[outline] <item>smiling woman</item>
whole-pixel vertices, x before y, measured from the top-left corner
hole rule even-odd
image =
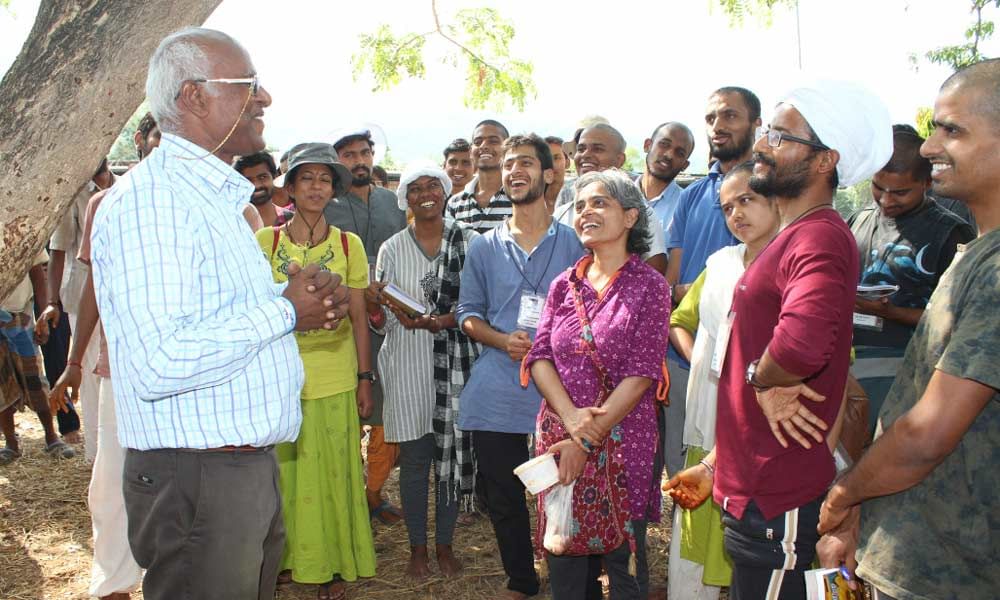
[[[360,453],[359,415],[366,418],[372,410],[372,377],[361,377],[372,372],[364,295],[368,280],[368,262],[360,238],[327,224],[323,211],[336,192],[343,192],[351,177],[328,143],[300,144],[290,156],[286,185],[297,204],[293,219],[283,226],[261,229],[256,238],[270,264],[275,282],[287,281],[290,264],[315,264],[327,271],[338,274],[350,290],[349,318],[330,330],[323,329],[295,335],[306,376],[302,391],[302,426],[297,441],[276,446],[281,478],[282,503],[287,537],[281,569],[286,580],[319,585],[319,598],[340,597],[345,582],[375,575],[375,555],[368,515]]]
[[[546,402],[539,417],[537,452],[558,454],[560,484],[573,484],[573,534],[567,542],[565,554],[546,553],[554,600],[583,598],[598,574],[589,569],[588,555],[602,555],[611,580],[613,598],[646,598],[648,591],[648,568],[645,556],[646,523],[660,519],[660,496],[653,466],[658,437],[655,401],[665,397],[665,356],[670,308],[669,292],[665,279],[638,256],[647,249],[648,218],[641,193],[624,172],[612,169],[584,174],[576,184],[576,231],[588,252],[571,270],[555,279],[550,287],[532,350],[524,360]],[[539,495],[539,533],[546,530],[545,493]]]

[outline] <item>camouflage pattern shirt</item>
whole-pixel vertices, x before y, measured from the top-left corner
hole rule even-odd
[[[898,600],[995,599],[1000,589],[1000,468],[1000,394],[995,393],[951,454],[915,487],[863,503],[858,574]],[[880,413],[879,433],[914,406],[922,395],[935,369],[1000,390],[1000,230],[995,230],[961,247],[936,289],[906,351],[904,361]]]

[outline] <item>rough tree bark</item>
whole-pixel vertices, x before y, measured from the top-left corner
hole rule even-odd
[[[143,97],[148,60],[159,41],[170,32],[188,25],[203,23],[222,0],[43,0],[28,40],[0,84],[0,294],[3,299],[24,276],[34,255],[42,248],[75,194],[88,180]]]

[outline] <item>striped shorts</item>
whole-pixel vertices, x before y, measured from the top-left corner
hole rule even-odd
[[[816,555],[816,547],[819,537],[816,531],[823,495],[803,506],[784,513],[773,519],[766,520],[754,502],[748,503],[741,520],[726,511],[723,516],[725,547],[733,562],[733,574],[730,595],[731,600],[804,600],[806,596],[804,572],[809,569]]]

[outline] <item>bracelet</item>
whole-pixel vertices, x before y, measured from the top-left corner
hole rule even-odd
[[[81,369],[82,369],[82,364],[80,361],[70,360],[66,362],[67,366],[75,366]]]
[[[50,306],[54,307],[58,309],[61,309],[61,303],[57,301],[51,301],[53,302],[48,302],[46,305],[47,307]]]
[[[704,459],[703,459],[699,461],[699,464],[703,465],[707,470],[708,468],[709,473],[714,476],[715,470],[715,468],[711,465]]]

